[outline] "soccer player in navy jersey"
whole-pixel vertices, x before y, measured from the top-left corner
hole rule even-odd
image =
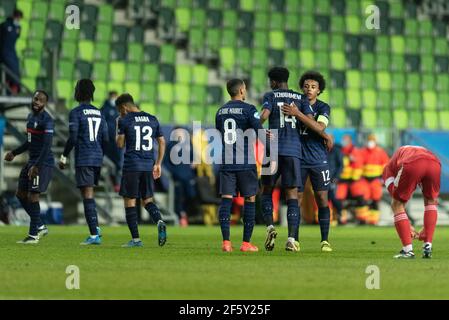
[[[60,159],[59,164],[60,169],[64,169],[67,162],[67,158],[74,147],[75,149],[75,173],[77,186],[80,190],[83,198],[84,211],[90,234],[81,245],[97,245],[101,244],[101,231],[98,225],[98,220],[94,195],[94,186],[97,186],[103,161],[104,148],[108,140],[108,130],[106,122],[102,116],[100,110],[91,104],[94,97],[95,86],[90,79],[81,79],[76,83],[74,98],[80,104],[69,112],[69,129],[70,135]]]
[[[124,156],[123,172],[120,190],[120,194],[124,199],[124,203],[126,215],[126,220],[133,239],[122,247],[141,247],[143,244],[139,237],[136,203],[137,198],[142,199],[143,205],[150,215],[153,221],[157,223],[158,235],[158,242],[159,246],[163,246],[166,241],[166,225],[162,219],[159,209],[153,200],[153,179],[159,179],[161,175],[161,166],[165,151],[165,140],[160,129],[158,119],[154,116],[140,110],[135,104],[132,96],[126,93],[119,96],[116,101],[116,105],[121,116],[117,121],[117,134],[116,141],[119,148],[126,148]],[[155,162],[154,149],[154,139],[158,144],[158,155]]]
[[[302,147],[301,170],[302,185],[298,190],[299,192],[298,197],[301,205],[303,190],[303,186],[309,176],[315,195],[315,199],[318,206],[318,216],[321,233],[321,252],[331,252],[332,249],[328,241],[329,228],[330,224],[330,212],[328,204],[328,192],[331,179],[328,161],[328,150],[332,145],[332,139],[324,131],[328,125],[330,114],[330,108],[328,104],[316,98],[325,90],[325,79],[320,73],[313,71],[308,71],[302,75],[299,81],[299,86],[308,99],[313,113],[312,115],[315,122],[311,128],[303,124],[299,127]],[[295,117],[302,121],[306,116],[297,108],[285,105],[282,111]]]
[[[222,163],[220,167],[220,185],[221,203],[219,209],[219,218],[223,240],[221,249],[225,252],[233,251],[230,239],[230,220],[233,197],[239,193],[245,198],[243,218],[244,225],[243,240],[239,251],[248,252],[257,252],[258,248],[250,242],[255,222],[255,201],[258,188],[258,179],[253,142],[256,141],[258,130],[263,130],[258,112],[255,106],[244,102],[246,98],[246,85],[242,79],[232,79],[227,82],[227,90],[231,99],[217,111],[215,119],[216,128],[222,135]],[[252,137],[253,143],[249,142]]]
[[[304,114],[312,113],[307,99],[302,95],[289,89],[288,84],[289,72],[286,68],[280,67],[273,67],[268,74],[270,85],[273,91],[269,92],[264,95],[261,115],[261,123],[269,119],[269,130],[278,129],[278,138],[278,169],[275,174],[262,176],[262,183],[263,187],[262,198],[262,209],[265,222],[267,226],[267,236],[265,244],[266,250],[271,251],[274,247],[274,242],[277,235],[273,223],[273,215],[272,192],[277,180],[281,177],[281,185],[285,192],[287,205],[288,233],[288,239],[286,245],[286,251],[300,251],[297,236],[300,218],[300,210],[298,205],[297,192],[297,188],[301,186],[300,168],[301,146],[299,134],[297,128],[300,125],[295,117],[289,116],[284,114],[281,109],[284,104],[296,103]]]
[[[5,161],[12,161],[17,156],[28,150],[29,154],[29,160],[20,173],[16,195],[25,210],[30,217],[29,235],[24,240],[17,242],[23,244],[37,244],[40,238],[48,233],[48,229],[42,222],[40,216],[40,208],[39,199],[40,193],[45,193],[51,180],[54,163],[54,157],[51,148],[54,131],[54,122],[50,115],[44,110],[48,102],[48,95],[45,91],[37,90],[33,95],[31,106],[32,110],[27,119],[27,139],[21,146],[5,155]]]

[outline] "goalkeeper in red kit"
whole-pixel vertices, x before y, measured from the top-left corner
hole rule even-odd
[[[435,155],[425,148],[416,146],[403,146],[396,151],[391,159],[384,169],[383,174],[383,179],[388,190],[393,199],[391,205],[394,215],[394,223],[398,234],[402,242],[403,248],[394,258],[405,258],[409,259],[415,257],[412,245],[412,237],[417,236],[411,226],[405,209],[405,205],[411,197],[417,186],[421,188],[424,199],[424,228],[419,234],[419,239],[424,241],[423,250],[423,258],[431,258],[432,252],[432,240],[437,220],[437,200],[440,189],[440,185],[441,165],[439,160]]]

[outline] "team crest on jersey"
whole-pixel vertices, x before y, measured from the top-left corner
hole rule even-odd
[[[36,122],[34,122],[34,128],[37,128],[38,123]]]
[[[254,118],[259,119],[260,119],[260,115],[259,112],[255,112],[254,117]]]

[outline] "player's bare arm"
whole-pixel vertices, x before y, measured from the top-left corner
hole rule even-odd
[[[161,175],[162,171],[161,170],[161,164],[164,157],[166,147],[166,143],[164,137],[162,136],[157,138],[158,146],[159,144],[158,158],[154,166],[153,171],[153,178],[155,179],[159,179]]]
[[[260,115],[260,120],[262,124],[269,118],[271,111],[267,109],[263,109]]]

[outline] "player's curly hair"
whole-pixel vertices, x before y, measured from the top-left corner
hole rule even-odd
[[[325,90],[326,84],[325,80],[323,76],[323,75],[318,72],[314,71],[306,71],[301,77],[299,81],[299,85],[302,89],[306,80],[313,80],[318,82],[319,86],[320,94]]]
[[[94,100],[94,97],[95,87],[91,79],[79,79],[76,85],[74,97],[77,102],[90,101]]]
[[[281,83],[288,82],[289,76],[289,71],[287,68],[283,67],[274,67],[269,70],[268,75],[269,79],[276,82]]]

